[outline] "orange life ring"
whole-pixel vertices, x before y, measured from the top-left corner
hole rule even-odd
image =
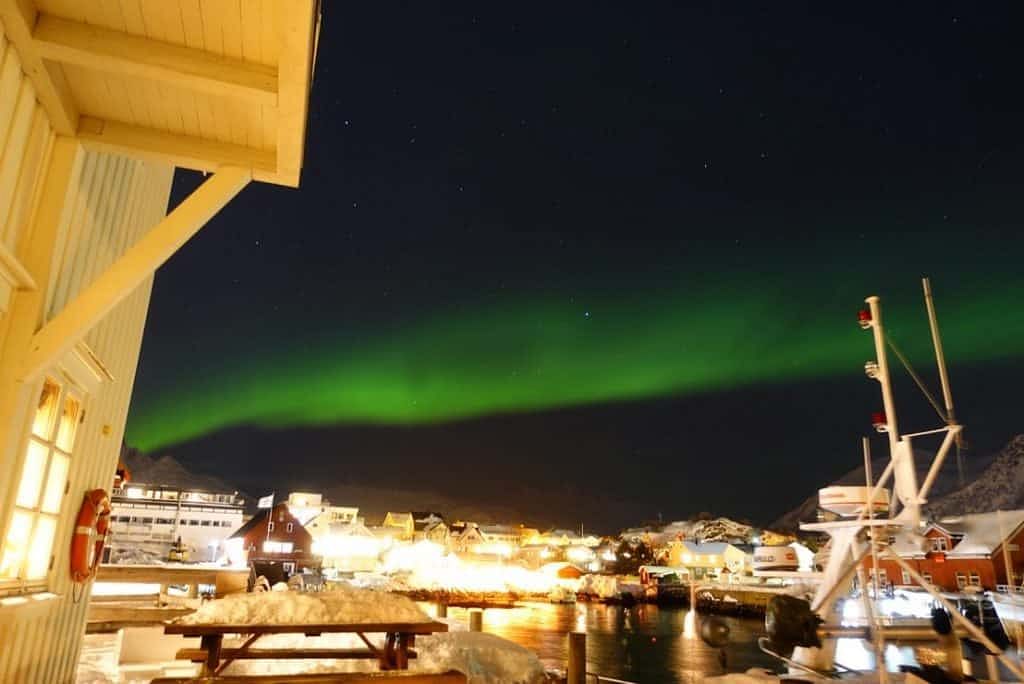
[[[92,578],[100,561],[109,529],[110,503],[106,490],[96,489],[86,493],[76,521],[74,534],[71,542],[70,567],[73,581],[83,583]]]

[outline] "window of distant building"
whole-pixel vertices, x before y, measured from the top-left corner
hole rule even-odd
[[[289,522],[286,526],[286,532],[290,533],[293,532],[293,523]]]
[[[0,551],[0,590],[25,590],[37,585],[42,588],[53,562],[53,548],[61,506],[66,494],[72,451],[78,426],[82,417],[83,396],[66,383],[47,377],[42,382],[21,452],[20,474],[14,496],[14,504]]]
[[[901,573],[902,584],[907,585],[911,584],[911,579],[910,575],[906,570],[902,570]]]
[[[931,540],[931,550],[934,552],[944,552],[948,551],[948,543],[946,537],[938,537]]]
[[[887,539],[887,542],[890,546],[895,544],[896,542],[896,537],[893,535],[889,535]]]
[[[280,542],[267,540],[263,543],[262,548],[263,552],[268,553],[291,553],[293,549],[293,543],[289,542]]]
[[[960,589],[964,588],[967,584],[967,579],[966,575],[962,572],[956,572],[955,575],[957,587]]]
[[[932,575],[927,572],[923,572],[925,573],[921,573],[921,575],[925,582],[930,585],[932,584]]]
[[[268,523],[268,532],[273,532],[274,530],[275,525],[272,521]]]
[[[979,586],[981,585],[979,573],[972,571],[969,575],[969,582],[971,586]]]

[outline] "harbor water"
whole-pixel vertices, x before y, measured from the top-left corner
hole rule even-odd
[[[721,651],[708,646],[698,637],[696,620],[687,608],[641,604],[629,607],[596,603],[559,604],[525,603],[513,608],[486,609],[483,618],[483,630],[506,638],[534,651],[548,667],[564,668],[567,655],[567,632],[586,631],[588,671],[640,684],[688,684],[728,672],[742,672],[758,666],[778,672],[783,671],[777,660],[761,652],[756,639],[764,634],[762,618],[716,617],[730,626],[731,642]],[[836,659],[849,667],[868,670],[874,667],[873,654],[858,640],[840,640]],[[914,662],[914,653],[911,647],[889,646],[886,651],[887,670],[897,670],[900,664]],[[468,624],[468,610],[449,607],[448,617]]]

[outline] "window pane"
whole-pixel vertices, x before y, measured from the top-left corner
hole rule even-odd
[[[64,403],[64,407],[61,414],[56,443],[59,448],[64,451],[70,453],[72,449],[81,411],[80,401],[72,396],[67,396]]]
[[[48,447],[30,439],[16,500],[16,505],[28,508],[35,508],[38,501],[42,483],[48,454]]]
[[[43,439],[51,439],[58,399],[60,392],[60,387],[48,378],[44,384],[33,421],[32,432]]]
[[[56,451],[53,455],[42,500],[41,510],[46,513],[55,513],[59,511],[64,492],[70,458]]]
[[[28,561],[26,575],[26,579],[41,579],[45,577],[48,571],[56,525],[56,518],[49,516],[40,516],[36,523],[28,553]]]
[[[23,511],[15,510],[12,516],[10,526],[4,544],[3,558],[0,562],[0,577],[13,579],[17,578],[28,547],[28,541],[34,515]]]

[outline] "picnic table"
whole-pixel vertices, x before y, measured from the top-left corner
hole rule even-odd
[[[412,649],[416,636],[448,631],[448,626],[441,622],[395,623],[268,624],[190,624],[169,622],[165,624],[164,633],[200,638],[200,649],[185,648],[177,651],[177,658],[202,663],[201,676],[214,676],[219,674],[234,660],[249,659],[377,659],[380,670],[403,670],[408,668],[409,659],[416,655]],[[297,633],[309,636],[319,636],[326,633],[343,633],[356,634],[367,648],[306,648],[292,649],[252,648],[253,644],[265,634]],[[223,648],[224,635],[248,635],[240,647]],[[384,646],[375,645],[365,635],[381,633],[385,635]]]

